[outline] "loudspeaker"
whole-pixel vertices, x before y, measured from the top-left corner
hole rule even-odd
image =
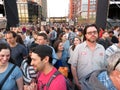
[[[4,0],[5,9],[7,21],[7,28],[14,27],[18,26],[19,22],[18,13],[17,7],[16,0]]]
[[[109,9],[108,11],[109,7],[108,9],[109,5],[109,0],[98,0],[96,1],[97,3],[97,7],[96,11],[97,9],[96,14],[96,24],[98,27],[99,28],[105,29],[106,28],[106,24],[108,13]]]

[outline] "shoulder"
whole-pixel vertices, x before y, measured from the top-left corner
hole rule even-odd
[[[80,50],[85,48],[86,46],[86,42],[83,42],[79,44],[75,47],[75,50],[79,50],[80,48]]]
[[[98,43],[97,42],[97,47],[101,49],[105,50],[103,46],[104,45],[102,45]]]
[[[50,88],[53,88],[50,90],[66,90],[66,82],[65,77],[61,74],[59,74],[52,82],[50,86]]]
[[[116,44],[112,44],[114,45],[108,47],[106,50],[107,51],[113,51],[117,50],[117,48]]]
[[[22,73],[21,69],[17,66],[16,67],[16,64],[14,69],[12,73],[10,74],[17,79],[18,78],[22,77]],[[11,69],[14,65],[14,64],[10,63],[9,62],[9,67],[11,67]]]

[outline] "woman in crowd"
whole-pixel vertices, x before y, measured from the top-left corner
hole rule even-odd
[[[71,62],[71,58],[74,52],[75,47],[79,44],[81,43],[81,40],[79,36],[76,36],[73,41],[73,45],[70,46],[70,48],[69,48],[69,56],[70,56],[69,60],[68,60],[68,63]],[[69,72],[69,77],[71,81],[73,80],[73,77],[70,69],[70,72]],[[69,64],[69,67],[71,67],[71,65]],[[75,90],[76,90],[76,87],[75,87]],[[71,68],[70,68],[71,69]]]
[[[55,66],[57,69],[61,66],[68,66],[67,61],[68,58],[66,50],[64,50],[63,44],[61,40],[57,40],[57,42],[56,40],[53,46],[55,50],[57,57],[57,61],[55,65]]]
[[[65,32],[64,32],[60,34],[58,39],[62,41],[64,49],[67,53],[68,58],[69,56],[69,50],[70,44],[69,40],[68,40]]]
[[[3,43],[1,43],[0,46],[0,90],[23,90],[23,82],[22,73],[19,67],[17,66],[15,66],[11,73],[6,79],[4,84],[2,85],[4,79],[9,72],[12,68],[14,66],[13,59],[12,61],[10,54],[11,54],[10,50],[11,51],[9,46]]]
[[[69,51],[69,56],[71,57],[73,54],[74,50],[77,45],[81,43],[81,40],[79,36],[77,36],[74,38],[73,45],[70,46]],[[69,60],[70,60],[70,59],[69,58]]]

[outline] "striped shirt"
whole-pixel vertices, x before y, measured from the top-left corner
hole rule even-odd
[[[118,51],[120,51],[120,47],[118,47],[118,44],[113,44],[113,45],[108,47],[105,52],[106,54],[106,59],[113,54]]]
[[[26,58],[25,61],[24,59],[21,65],[21,67],[23,74],[24,84],[30,84],[34,78],[35,79],[37,76],[37,74],[32,66],[28,65],[27,60]]]

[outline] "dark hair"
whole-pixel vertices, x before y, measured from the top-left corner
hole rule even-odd
[[[109,35],[110,33],[114,34],[113,30],[108,31]]]
[[[71,48],[72,48],[73,52],[76,46],[73,44]],[[78,36],[77,35],[74,39],[75,41],[75,38],[79,39],[81,42],[81,38]]]
[[[3,49],[9,49],[10,51],[10,57],[9,62],[14,63],[15,65],[15,61],[11,58],[11,49],[9,45],[5,43],[0,43],[0,51]]]
[[[53,47],[55,50],[55,52],[58,52],[58,48],[59,44],[63,41],[60,40],[58,40],[54,42]]]
[[[25,46],[21,36],[19,35],[17,35],[17,37],[16,42],[21,44]]]
[[[12,34],[12,35],[14,38],[18,36],[17,35],[14,31],[9,31],[5,34]]]
[[[64,34],[65,36],[65,32],[61,32],[63,33],[60,33],[58,38],[60,41],[63,36]]]
[[[98,28],[96,25],[97,24],[89,24],[91,25],[86,25],[83,32],[84,38],[83,40],[85,41],[86,39],[85,34],[86,36],[87,30],[90,26],[91,27],[95,27],[97,29],[97,33],[98,31],[99,33]]]
[[[41,59],[42,61],[47,55],[49,58],[49,63],[53,64],[52,63],[52,53],[53,51],[51,47],[47,45],[38,45],[34,48],[33,48],[32,52],[38,54],[38,55]]]
[[[46,40],[48,40],[48,38],[47,34],[43,33],[39,33],[36,35],[41,36]]]
[[[119,38],[120,34],[120,32],[118,35]]]
[[[114,30],[120,27],[118,26],[114,26],[114,28],[113,26]]]

